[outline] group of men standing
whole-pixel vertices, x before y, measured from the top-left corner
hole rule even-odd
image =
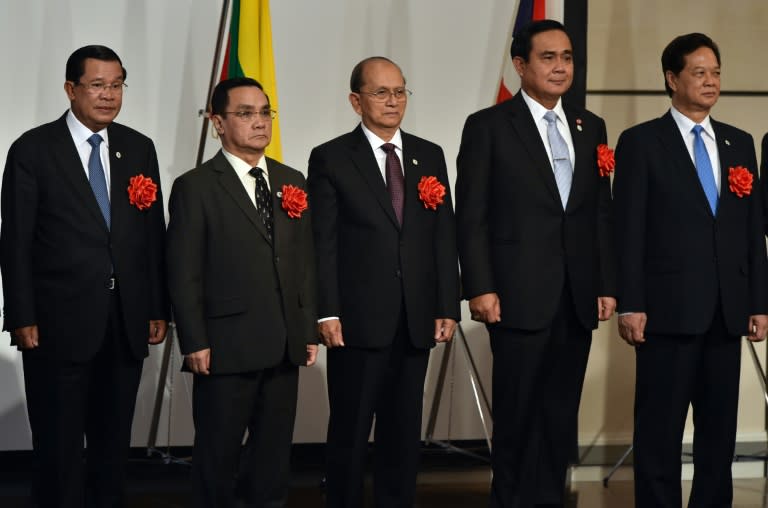
[[[377,507],[413,507],[420,445],[423,390],[430,348],[451,339],[460,316],[459,297],[468,298],[471,318],[487,325],[493,356],[493,434],[491,507],[563,506],[563,490],[593,330],[618,309],[620,335],[636,348],[635,485],[637,507],[681,506],[680,444],[689,403],[693,405],[695,478],[689,506],[731,506],[730,466],[735,442],[741,336],[762,341],[768,330],[768,285],[763,204],[752,137],[708,116],[719,96],[720,60],[717,45],[702,33],[679,36],[663,51],[662,68],[672,107],[663,117],[626,130],[617,144],[612,198],[610,176],[614,168],[603,119],[561,101],[573,78],[573,50],[563,25],[546,20],[532,23],[516,34],[510,51],[522,88],[511,100],[468,116],[457,160],[455,217],[443,149],[400,129],[410,92],[400,67],[385,57],[370,57],[357,64],[351,73],[349,101],[362,120],[354,130],[313,149],[307,176],[265,156],[275,112],[259,82],[248,78],[225,79],[214,90],[209,114],[223,147],[212,159],[176,179],[169,200],[170,218],[166,238],[158,164],[151,140],[113,121],[120,109],[126,73],[117,54],[102,46],[81,47],[68,60],[65,86],[71,108],[60,119],[27,132],[10,147],[3,178],[0,254],[5,300],[5,327],[23,354],[26,393],[38,471],[35,495],[39,506],[118,506],[121,502],[135,396],[147,345],[163,341],[172,308],[187,369],[194,373],[193,504],[200,507],[284,506],[300,366],[314,364],[320,341],[326,346],[330,413],[327,448],[327,505],[342,508],[363,507],[363,474],[374,417],[374,499]]]

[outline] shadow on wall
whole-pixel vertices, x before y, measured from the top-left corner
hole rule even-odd
[[[0,408],[0,450],[24,450],[31,449],[31,432],[28,423],[23,385],[23,376],[21,364],[21,354],[16,352],[14,347],[11,355],[0,355],[0,385],[4,394],[18,394],[17,398],[9,400],[10,405]],[[4,348],[12,349],[7,345],[9,340],[7,334],[2,334]]]

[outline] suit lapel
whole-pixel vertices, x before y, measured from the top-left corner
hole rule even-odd
[[[66,123],[66,114],[56,122],[52,149],[57,165],[64,177],[72,186],[76,195],[79,196],[78,202],[82,203],[99,226],[106,232],[107,227],[87,177],[80,157]]]
[[[213,159],[213,168],[219,175],[218,181],[221,186],[231,197],[236,204],[259,232],[263,236],[265,240],[269,242],[269,238],[265,227],[253,203],[247,194],[241,182],[233,169],[220,150]],[[274,196],[274,190],[270,193]]]
[[[587,144],[587,138],[584,134],[584,129],[591,129],[595,126],[589,125],[583,125],[583,121],[578,112],[572,109],[564,109],[574,148],[574,162],[572,183],[566,209],[572,209],[577,206],[584,195],[590,181],[590,173],[599,170],[591,164],[593,159],[589,152],[592,148]]]
[[[281,237],[280,232],[287,231],[288,221],[292,220],[282,208],[282,196],[283,186],[289,183],[286,178],[286,171],[282,168],[280,163],[268,157],[267,161],[269,173],[269,181],[271,193],[273,210],[273,227],[275,242],[277,243],[281,241]]]
[[[534,119],[519,91],[512,99],[508,101],[509,107],[508,119],[534,164],[535,170],[539,175],[552,197],[561,206],[561,200],[550,161]]]
[[[392,205],[391,200],[377,162],[370,145],[360,125],[353,132],[353,140],[350,147],[350,154],[353,163],[367,184],[372,193],[381,207],[396,227],[400,227]],[[405,167],[404,170],[407,174]]]
[[[693,196],[696,203],[703,208],[713,217],[711,207],[701,184],[695,165],[692,160],[683,138],[682,138],[680,130],[670,112],[667,112],[664,116],[658,119],[659,127],[656,131],[661,144],[670,155],[670,160],[674,162],[677,167],[683,181],[684,186],[693,190]]]
[[[711,119],[712,126],[715,133],[716,140],[720,165],[720,193],[718,209],[735,199],[739,199],[734,193],[729,190],[729,182],[728,180],[730,168],[741,165],[746,167],[748,162],[739,158],[742,152],[741,147],[733,146],[731,141],[723,131],[720,123]],[[747,168],[756,174],[758,168]]]

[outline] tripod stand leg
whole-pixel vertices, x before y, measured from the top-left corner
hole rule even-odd
[[[482,400],[485,404],[485,409],[490,413],[491,410],[488,398],[481,382],[477,368],[473,356],[466,340],[466,338],[460,325],[456,326],[458,332],[456,340],[460,341],[468,364],[470,368],[469,372],[473,395],[483,428],[489,452],[492,450],[492,444],[490,436],[490,432],[486,421],[484,409],[482,405],[480,396],[482,396]]]
[[[612,476],[623,464],[633,450],[633,445],[630,445],[624,453],[609,472],[603,479],[603,486],[607,487],[609,481]]]
[[[755,366],[756,370],[762,389],[763,394],[768,407],[768,395],[766,375],[762,365],[759,359],[753,342],[748,340],[749,349]]]
[[[148,439],[147,448],[147,456],[150,456],[156,447],[157,436],[159,425],[159,421],[163,403],[163,399],[169,367],[172,350],[174,343],[173,339],[174,333],[173,325],[170,325],[167,338],[164,344],[164,347],[154,405]]]
[[[428,444],[434,442],[433,437],[441,399],[448,365],[452,351],[453,345],[453,341],[449,341],[445,345],[443,356],[441,360],[440,368],[432,399],[432,404],[425,435],[425,442]]]

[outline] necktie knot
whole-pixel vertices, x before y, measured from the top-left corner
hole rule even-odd
[[[249,172],[250,175],[255,178],[258,178],[258,176],[262,176],[263,178],[263,169],[259,167],[253,167]]]
[[[549,124],[551,124],[556,123],[557,119],[558,118],[556,113],[555,112],[550,110],[545,113],[544,118]]]
[[[94,149],[98,148],[101,143],[104,139],[98,134],[94,134],[88,138],[88,142]]]
[[[396,147],[394,144],[390,143],[384,143],[381,147],[381,148],[384,152],[388,154],[393,153]]]
[[[700,125],[695,125],[692,129],[692,131],[696,137],[701,137],[701,134],[703,130],[703,127]]]

